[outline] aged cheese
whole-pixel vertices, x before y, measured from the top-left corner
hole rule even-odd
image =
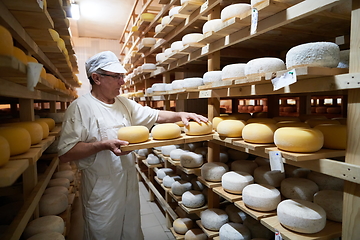
[[[172,184],[176,181],[181,180],[181,177],[177,175],[166,175],[163,179],[163,185],[168,188],[171,188]]]
[[[130,143],[138,143],[147,141],[149,138],[149,129],[144,126],[130,126],[128,127],[123,127],[119,129],[117,133],[118,139],[122,140],[127,141]]]
[[[203,164],[203,166],[201,168],[201,175],[205,180],[213,182],[220,182],[223,175],[224,174],[229,170],[227,165],[225,163],[217,162],[210,162]]]
[[[236,116],[226,115],[221,115],[223,116],[218,116],[213,118],[212,120],[212,124],[214,129],[217,130],[217,127],[220,122],[226,120],[237,120]]]
[[[152,85],[152,88],[153,92],[161,92],[165,91],[165,87],[166,83],[156,83]]]
[[[308,179],[302,178],[285,178],[281,183],[281,193],[285,198],[296,199],[300,199],[309,201],[313,201],[314,194],[319,191],[319,189],[318,185],[314,182]]]
[[[303,233],[316,233],[320,231],[325,227],[326,223],[326,213],[324,209],[318,205],[309,201],[288,199],[283,201],[278,205],[277,212],[278,219],[281,224],[285,227],[293,231]]]
[[[38,63],[37,59],[34,58],[34,57],[27,55],[26,54],[27,60],[27,62],[31,62]]]
[[[260,157],[257,157],[253,160],[260,166],[270,166],[270,160],[267,158]]]
[[[173,227],[176,233],[183,235],[189,230],[193,228],[194,225],[192,220],[189,218],[176,218],[173,223]]]
[[[69,191],[68,188],[67,188],[63,186],[53,186],[55,187],[50,187],[46,189],[45,188],[44,195],[46,194],[57,193],[61,193],[65,195],[68,195]]]
[[[285,178],[285,174],[278,170],[274,170],[272,171],[269,166],[263,165],[265,166],[260,166],[254,170],[254,178],[255,182],[261,184],[265,184],[270,185],[276,187],[280,187],[281,181]]]
[[[146,148],[147,149],[139,149],[137,153],[139,156],[143,157],[147,157],[148,155],[151,151],[152,150],[150,150]]]
[[[68,178],[57,178],[55,179],[51,179],[48,184],[47,186],[48,188],[50,187],[59,186],[63,186],[67,188],[71,187],[70,186],[70,182]]]
[[[194,228],[189,230],[185,233],[184,239],[187,240],[206,240],[208,239],[207,235],[200,229],[198,228]]]
[[[155,165],[160,163],[160,159],[156,156],[153,154],[149,154],[146,159],[146,160],[149,165]]]
[[[203,79],[202,78],[194,77],[192,78],[185,78],[183,84],[184,88],[197,88],[199,86],[204,85]]]
[[[304,122],[310,125],[310,127],[314,127],[321,124],[339,124],[340,126],[340,122],[336,120],[332,119],[324,119],[312,118],[307,120]]]
[[[179,126],[177,124],[173,123],[161,123],[163,124],[159,124],[153,127],[151,131],[152,138],[158,140],[173,139],[181,136],[181,130]]]
[[[152,88],[150,87],[151,88],[147,88],[145,91],[146,94],[152,94],[153,92]]]
[[[199,154],[192,152],[184,152],[180,157],[180,163],[182,167],[187,168],[196,168],[201,167],[201,166],[203,163],[203,156],[200,154]]]
[[[179,181],[175,181],[171,186],[171,190],[173,194],[178,196],[182,196],[183,193],[192,189],[192,184],[190,182],[182,180],[177,180]]]
[[[4,137],[7,141],[9,145],[10,149],[10,156],[21,154],[26,152],[30,149],[31,145],[31,138],[29,132],[23,128],[19,127],[0,127],[0,136]]]
[[[23,233],[24,238],[27,239],[30,237],[40,233],[47,232],[53,232],[62,233],[64,232],[64,228],[65,226],[64,221],[61,217],[57,216],[46,216],[38,218],[37,218],[29,222],[26,227]]]
[[[140,19],[143,20],[148,21],[152,21],[155,17],[157,15],[150,13],[143,13],[140,15]]]
[[[23,64],[27,65],[27,59],[26,55],[21,49],[17,47],[13,47],[12,53],[13,51],[13,56],[23,63]]]
[[[233,204],[230,204],[226,206],[225,211],[228,214],[229,218],[229,222],[242,223],[247,217],[247,215],[237,207]]]
[[[162,16],[161,24],[164,25],[168,25],[169,24],[171,20],[170,16],[164,16],[163,18]]]
[[[158,178],[162,180],[166,175],[170,175],[174,173],[172,169],[170,168],[160,168],[156,173]]]
[[[145,39],[144,37],[141,41],[141,44],[149,46],[152,46],[156,44],[156,38],[145,37]]]
[[[158,62],[162,62],[167,59],[166,58],[166,57],[164,52],[156,54],[156,58],[155,56],[156,60],[156,62],[160,63]]]
[[[5,55],[12,56],[13,54],[13,39],[11,33],[4,27],[0,25],[0,55]]]
[[[242,3],[236,3],[238,4],[233,4],[226,7],[221,11],[221,19],[222,21],[226,21],[232,18],[236,17],[240,18],[241,16],[245,14],[251,10],[251,6],[250,4]]]
[[[275,124],[269,123],[251,123],[246,125],[243,129],[242,134],[243,139],[247,142],[254,143],[273,143],[274,141],[274,132],[275,132],[277,128]]]
[[[161,153],[165,156],[170,156],[171,151],[175,150],[176,148],[177,150],[177,146],[175,145],[168,145],[166,146],[162,146],[161,149]]]
[[[160,33],[164,27],[161,23],[155,26],[155,33]]]
[[[27,131],[29,132],[31,140],[31,145],[37,144],[40,143],[43,138],[44,134],[43,135],[43,130],[42,126],[38,123],[33,121],[32,122],[28,121],[24,122],[19,122],[3,124],[0,126],[9,127],[19,127],[23,128]]]
[[[44,121],[48,124],[49,128],[49,131],[51,131],[55,128],[55,124],[56,124],[54,119],[49,117],[50,118],[40,118],[35,120],[38,121]]]
[[[265,184],[252,184],[245,186],[242,192],[242,197],[245,205],[255,210],[262,211],[271,211],[276,209],[281,200],[281,195],[279,190],[272,186]]]
[[[340,58],[339,63],[337,67],[338,68],[349,68],[349,60],[350,50],[342,50],[344,51],[340,51]]]
[[[169,15],[171,17],[176,14],[178,14],[180,9],[181,9],[181,6],[177,6],[173,7],[171,10],[170,8]]]
[[[195,122],[188,122],[190,123],[186,126],[185,127],[185,134],[188,135],[203,135],[212,133],[212,124],[209,122],[206,123],[204,122],[199,123]]]
[[[246,64],[244,63],[237,63],[235,64],[230,64],[223,67],[222,72],[222,80],[224,80],[232,78],[240,78],[245,76],[245,72],[244,72]]]
[[[223,189],[228,192],[235,194],[241,194],[243,190],[243,188],[250,184],[254,183],[254,178],[249,174],[245,172],[235,171],[231,171],[224,174],[223,175],[221,181]]]
[[[198,208],[204,206],[206,201],[205,197],[202,193],[201,191],[194,190],[190,190],[185,192],[182,194],[182,202],[184,205],[185,206],[189,208]]]
[[[143,65],[142,63],[141,69],[144,70],[156,70],[157,68],[155,64],[151,63],[144,63]]]
[[[0,167],[1,167],[7,164],[10,158],[10,146],[8,141],[4,137],[0,135]]]
[[[231,240],[235,239],[242,240],[250,240],[251,238],[251,233],[249,229],[247,227],[240,223],[235,223],[229,222],[231,223],[225,223],[219,230],[219,236],[221,240]]]
[[[321,149],[325,140],[321,131],[317,129],[308,128],[294,127],[283,127],[276,130],[274,136],[274,142],[277,147],[282,150],[294,152],[315,152]]]
[[[231,165],[230,169],[233,171],[238,171],[245,172],[251,175],[255,174],[254,173],[254,171],[258,166],[258,165],[255,161],[247,160],[236,160],[232,162],[231,161]]]
[[[222,20],[220,19],[214,19],[210,20],[207,20],[209,21],[205,22],[202,28],[202,33],[204,34],[208,32],[215,32],[221,29],[223,26],[224,25]]]
[[[165,91],[172,91],[173,90],[172,85],[173,84],[169,83],[165,85]]]
[[[172,49],[171,48],[167,48],[166,50],[165,48],[164,54],[165,52],[165,57],[168,58],[172,53]]]
[[[178,51],[182,49],[183,48],[183,44],[182,41],[176,41],[172,43],[170,47],[172,51]]]
[[[54,173],[52,177],[53,179],[60,178],[67,178],[71,183],[74,179],[74,172],[70,170],[66,170],[64,171],[59,171]]]
[[[315,203],[322,207],[325,210],[327,219],[338,222],[342,222],[343,208],[343,192],[341,191],[329,190],[323,190],[316,193],[315,193],[313,201]]]
[[[311,171],[307,176],[307,178],[313,181],[318,185],[320,190],[332,190],[343,191],[344,185],[344,180],[317,172]]]
[[[183,89],[184,87],[184,80],[175,80],[171,83],[172,85],[172,89],[175,90]]]
[[[203,80],[204,84],[209,84],[209,83],[222,81],[221,75],[222,77],[222,72],[220,71],[208,71],[210,72],[206,72],[203,76]]]
[[[39,123],[42,128],[43,132],[43,136],[42,139],[44,139],[48,137],[49,135],[49,125],[44,121],[40,119],[37,119],[33,122]]]
[[[40,233],[33,236],[27,239],[28,240],[43,240],[47,239],[56,240],[65,240],[65,238],[61,233],[55,232],[42,232],[44,233]]]
[[[175,161],[180,161],[180,159],[181,155],[182,155],[187,152],[188,152],[187,150],[179,149],[175,149],[171,151],[170,154],[170,158]]]
[[[68,199],[66,195],[60,193],[54,194],[56,193],[50,193],[52,194],[47,194],[42,196],[39,202],[39,210],[40,216],[55,215],[57,215],[65,211],[68,206]]]
[[[285,64],[282,60],[278,58],[269,57],[265,57],[263,58],[259,58],[251,60],[246,64],[244,71],[245,75],[257,74],[269,72],[274,72],[284,70],[286,69]]]
[[[342,149],[346,149],[347,143],[347,127],[346,125],[332,124],[321,124],[314,127],[317,129],[321,131],[324,137],[324,142],[323,147],[326,148],[333,149],[337,149],[341,150]]]
[[[203,38],[203,34],[199,33],[191,33],[184,35],[182,38],[182,42],[184,46],[188,44],[195,43],[196,43]]]
[[[216,129],[219,135],[225,137],[241,137],[242,135],[243,128],[244,128],[246,124],[244,120],[223,120],[218,124],[217,129]]]
[[[205,211],[200,212],[201,222],[203,226],[204,227],[209,230],[218,231],[221,227],[223,225],[229,221],[228,216],[225,211],[220,209],[215,208],[205,209]]]

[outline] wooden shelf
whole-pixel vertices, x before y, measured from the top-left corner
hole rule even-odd
[[[215,237],[219,236],[219,232],[218,231],[214,231],[206,229],[203,225],[202,226],[201,220],[197,220],[196,223],[203,231],[207,236],[207,237],[211,239]]]
[[[252,217],[257,220],[261,220],[260,219],[269,217],[273,216],[277,214],[276,210],[272,211],[264,212],[257,211],[249,208],[245,205],[243,201],[237,201],[233,203],[235,204],[234,205],[238,207],[238,208]]]
[[[210,188],[220,187],[221,185],[221,181],[219,182],[214,182],[206,181],[202,176],[198,176],[198,180],[207,187]]]
[[[249,150],[257,151],[262,150],[263,152],[265,148],[268,148],[276,145],[272,144],[262,144],[250,143],[243,140],[236,140],[238,141],[233,141],[232,144],[236,146],[242,147],[246,149],[251,149]]]
[[[205,210],[209,208],[208,207],[206,204],[204,206],[197,208],[192,208],[186,207],[180,200],[178,203],[179,205],[186,213],[191,214],[198,214],[196,215],[201,214],[199,213]]]
[[[212,188],[213,192],[214,192],[225,199],[230,202],[235,202],[243,199],[241,194],[233,194],[225,191],[222,186],[218,186],[220,187],[216,187]]]
[[[172,226],[170,229],[170,230],[173,235],[174,236],[176,240],[184,240],[185,239],[185,235],[183,235],[176,233],[176,232]]]
[[[158,164],[152,165],[148,164],[146,160],[142,160],[143,164],[147,166],[147,167],[151,169],[156,168],[163,167],[163,165],[162,164]]]
[[[5,165],[1,167],[0,168],[0,187],[4,187],[11,186],[22,174],[27,168],[29,165],[29,161],[26,159],[22,160],[14,160],[10,161]]]

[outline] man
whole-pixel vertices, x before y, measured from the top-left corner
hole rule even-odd
[[[194,113],[161,111],[142,106],[134,101],[118,96],[121,85],[124,84],[124,76],[125,70],[114,53],[106,51],[97,54],[89,59],[86,63],[86,72],[92,86],[91,92],[75,100],[68,108],[65,115],[58,147],[60,161],[64,162],[75,161],[81,173],[81,194],[83,207],[84,227],[84,239],[131,240],[143,239],[140,220],[140,206],[138,188],[138,183],[134,161],[134,154],[127,152],[122,152],[119,146],[128,144],[128,142],[117,139],[117,130],[122,127],[136,125],[142,125],[150,128],[155,123],[183,121],[186,125],[190,119],[197,121],[208,121],[205,117]]]

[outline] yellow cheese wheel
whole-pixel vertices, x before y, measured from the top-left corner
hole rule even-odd
[[[50,34],[54,41],[58,41],[58,40],[60,37],[57,31],[53,29],[48,29]]]
[[[310,125],[310,127],[314,127],[321,124],[340,124],[340,122],[336,120],[328,119],[309,119],[304,122]]]
[[[21,127],[25,129],[29,132],[31,139],[31,145],[40,143],[43,138],[43,129],[39,123],[35,122],[25,121],[27,122],[20,122],[12,123],[2,124],[2,126],[6,126],[13,127],[11,126],[17,127]]]
[[[304,122],[309,119],[326,119],[326,117],[321,115],[302,115],[298,118],[300,118],[300,120]]]
[[[180,127],[184,127],[185,126],[183,122],[181,121],[176,122],[174,123],[176,124]]]
[[[10,154],[11,156],[21,154],[26,152],[30,149],[31,143],[31,138],[29,132],[23,128],[19,127],[0,127],[0,136],[4,137],[8,142],[10,147]]]
[[[37,119],[33,122],[35,122],[41,125],[41,126],[43,130],[43,139],[47,138],[49,135],[49,125],[46,123],[47,122],[40,119]]]
[[[147,21],[151,20],[150,21],[154,19],[155,17],[155,15],[151,13],[143,13],[142,15],[141,13],[140,19],[143,20],[149,20]]]
[[[27,60],[27,62],[31,62],[38,63],[37,59],[34,58],[34,57],[27,55],[26,54]]]
[[[251,123],[246,125],[243,129],[242,135],[243,139],[247,142],[254,143],[273,143],[273,139],[274,133],[275,132],[277,128],[275,124],[271,123]]]
[[[281,127],[309,127],[307,128],[311,127],[306,123],[298,121],[279,121],[281,122],[277,122],[276,125],[278,128]]]
[[[52,131],[53,130],[55,126],[55,122],[54,119],[50,118],[38,118],[40,119],[36,119],[36,121],[43,121],[47,123],[49,127],[49,131]]]
[[[190,123],[186,126],[185,127],[185,134],[188,135],[203,135],[212,133],[213,127],[211,123],[209,122],[206,123],[204,122],[199,123],[195,122],[188,122]]]
[[[317,129],[310,128],[292,127],[284,127],[276,130],[274,137],[274,142],[279,149],[292,152],[315,152],[321,149],[323,145],[324,141],[324,137],[321,131]]]
[[[0,167],[6,165],[9,160],[10,156],[10,146],[7,140],[7,139],[2,136],[0,136]]]
[[[12,56],[13,54],[13,41],[11,33],[5,28],[4,27],[0,25],[0,55],[5,55]]]
[[[219,123],[224,120],[235,120],[237,119],[236,116],[232,116],[225,114],[227,115],[217,116],[219,117],[214,117],[212,120],[213,129],[215,129],[216,130]]]
[[[242,135],[242,131],[246,124],[245,121],[241,120],[224,120],[219,123],[217,127],[217,131],[220,136],[229,137],[241,137]]]
[[[117,135],[120,140],[128,141],[130,143],[138,143],[147,141],[149,138],[149,131],[147,127],[143,126],[130,126],[128,127],[123,127],[119,129]]]
[[[274,120],[278,122],[285,121],[299,121],[301,120],[297,117],[285,116],[279,116],[277,117],[273,117]]]
[[[65,45],[65,43],[63,39],[61,38],[60,37],[57,41],[57,43],[58,47],[62,50],[66,48]]]
[[[252,118],[248,120],[247,119],[247,124],[252,123],[267,123],[276,124],[277,122],[276,120],[269,118]]]
[[[27,58],[25,53],[20,49],[16,47],[13,47],[13,56],[26,65],[27,65]]]
[[[334,149],[346,149],[347,143],[347,127],[346,125],[332,124],[320,124],[314,128],[319,130],[323,133],[324,137],[324,143],[323,147],[325,148]]]
[[[153,139],[160,140],[171,139],[176,138],[181,136],[181,130],[179,126],[177,124],[173,123],[162,123],[164,124],[159,124],[153,127],[151,131],[151,132]]]
[[[40,76],[42,79],[46,79],[46,71],[44,67],[43,67],[41,71]]]

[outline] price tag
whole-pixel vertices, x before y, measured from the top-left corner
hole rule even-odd
[[[44,1],[42,0],[37,0],[37,2],[40,8],[43,9],[44,9]]]
[[[211,97],[212,93],[212,90],[203,90],[205,91],[200,91],[199,96],[199,98],[207,98]]]
[[[277,229],[275,232],[275,240],[283,240],[282,235],[281,237],[280,231],[279,233]]]
[[[202,55],[207,54],[209,51],[209,45],[207,44],[206,46],[202,47],[201,54]]]
[[[270,159],[270,163],[271,171],[275,171],[277,170],[283,172],[284,172],[284,165],[282,159],[281,152],[277,151],[270,151],[269,154]]]
[[[208,7],[208,1],[207,1],[201,5],[200,12],[201,13],[207,9]]]
[[[29,62],[27,66],[27,87],[30,91],[34,91],[34,88],[37,84],[40,78],[41,71],[43,67],[43,65],[39,63]]]
[[[251,22],[251,28],[250,33],[251,35],[256,33],[257,29],[258,19],[258,10],[255,8],[252,9]]]
[[[286,86],[288,86],[296,82],[297,80],[296,73],[295,69],[292,70],[287,72],[282,75],[282,76],[275,78],[271,80],[273,85],[273,90],[275,91],[282,88]]]

